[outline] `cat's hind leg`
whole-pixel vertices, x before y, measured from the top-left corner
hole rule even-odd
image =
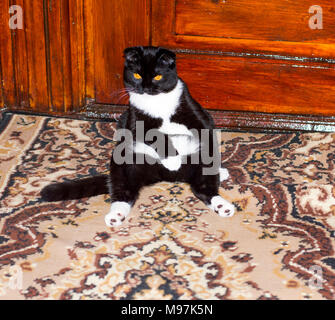
[[[222,178],[221,168],[220,173],[215,175],[203,175],[202,167],[200,166],[194,170],[192,175],[189,178],[187,182],[189,183],[194,194],[197,197],[201,200],[211,209],[216,212],[219,216],[224,217],[232,217],[235,212],[235,208],[233,204],[226,200],[218,194],[219,184]],[[228,174],[228,170],[227,172],[226,169],[223,169],[224,177]]]
[[[233,216],[235,212],[235,208],[234,205],[229,202],[219,195],[218,195],[211,197],[210,204],[207,206],[211,209],[216,212],[219,216],[224,217],[231,217]]]
[[[211,209],[217,213],[222,217],[229,217],[233,216],[235,211],[235,207],[229,202],[220,196],[218,195],[213,197],[212,196],[209,207]],[[229,173],[227,169],[225,168],[219,168],[219,178],[220,182],[221,182],[228,179],[229,177]]]

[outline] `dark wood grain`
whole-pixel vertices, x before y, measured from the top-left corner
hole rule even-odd
[[[47,53],[45,27],[46,27],[44,19],[44,1],[25,0],[23,9],[25,13],[25,27],[24,31],[26,35],[27,43],[27,55],[29,87],[29,104],[30,108],[37,111],[49,109],[49,94],[50,82],[47,73],[48,73],[47,66]]]
[[[69,34],[70,38],[71,58],[71,67],[72,89],[72,105],[68,105],[65,111],[70,110],[68,111],[78,110],[79,107],[85,105],[85,56],[84,33],[84,9],[83,0],[69,0],[69,27],[70,25]]]
[[[76,110],[85,104],[85,69],[84,34],[84,20],[83,1],[67,0],[49,2],[47,8],[48,36],[48,41],[50,60],[49,69],[50,67],[50,105],[53,112],[70,112]]]
[[[48,40],[47,44],[50,57],[49,59],[50,73],[49,104],[51,110],[55,112],[63,110],[65,102],[64,99],[64,91],[69,87],[69,82],[65,72],[67,66],[65,65],[70,63],[69,50],[64,40],[64,35],[68,30],[68,10],[67,1],[61,0],[47,3],[45,10],[46,14],[46,21],[48,29]]]
[[[201,55],[179,54],[177,60],[178,73],[188,85],[192,94],[205,108],[216,109],[276,113],[334,115],[335,107],[335,70],[332,64],[303,63],[303,64],[291,61],[265,60],[256,58],[228,57]]]
[[[24,31],[19,29],[12,31],[13,62],[14,64],[15,79],[16,89],[16,101],[17,107],[22,109],[29,108],[29,85],[27,55],[27,44],[26,35]],[[24,0],[11,1],[11,2],[22,7],[24,6]],[[24,19],[25,12],[23,12],[23,29],[25,28],[25,17]]]
[[[84,0],[83,3],[83,19],[84,27],[83,25],[84,35],[84,44],[85,66],[84,65],[85,73],[85,97],[87,100],[87,102],[91,101],[95,99],[94,74],[95,70],[94,69],[94,33],[95,35],[94,22],[95,2],[94,0]]]
[[[270,1],[256,0],[243,1],[245,0],[224,1],[220,0],[216,1],[210,0],[182,0],[176,1],[175,18],[175,34],[211,37],[279,41],[302,42],[334,43],[335,37],[335,21],[333,17],[335,10],[335,4],[333,0],[321,0],[314,4],[321,6],[323,13],[323,29],[316,30],[312,30],[309,25],[309,21],[312,15],[308,12],[312,4],[310,0],[274,0]]]

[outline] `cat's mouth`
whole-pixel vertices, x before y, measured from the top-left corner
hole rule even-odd
[[[137,94],[144,95],[149,95],[153,96],[157,95],[161,93],[160,91],[155,91],[148,89],[147,90],[145,89],[143,90],[137,90],[132,92]]]
[[[154,95],[159,93],[159,92],[149,89],[144,89],[144,91],[143,89],[144,93],[151,95]]]

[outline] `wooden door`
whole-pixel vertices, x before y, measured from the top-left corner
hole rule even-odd
[[[275,0],[268,1],[256,0],[91,0],[16,0],[16,4],[23,9],[23,29],[10,29],[8,23],[12,15],[9,11],[15,1],[5,0],[0,8],[0,108],[61,115],[78,114],[108,117],[111,112],[110,104],[125,104],[128,100],[122,97],[122,87],[123,51],[125,47],[137,45],[149,45],[164,46],[177,52],[177,66],[180,76],[188,83],[191,93],[207,109],[227,111],[216,115],[223,125],[240,126],[242,121],[246,124],[253,113],[257,115],[249,126],[264,126],[263,119],[270,123],[269,127],[305,128],[299,124],[313,123],[320,127],[305,126],[310,129],[325,128],[329,123],[334,124],[335,108],[335,3],[331,0],[320,0],[317,7],[311,1]],[[318,13],[315,8],[322,9],[322,29],[316,17]]]

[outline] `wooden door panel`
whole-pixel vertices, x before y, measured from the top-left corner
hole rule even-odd
[[[85,94],[84,94],[87,104],[90,101],[94,101],[95,96],[94,71],[95,73],[94,65],[95,67],[94,50],[94,37],[95,33],[94,22],[95,1],[91,0],[87,1],[83,1],[83,24],[82,28],[84,32],[84,54],[85,62],[84,60],[85,77],[84,75],[85,81]]]
[[[9,8],[13,1],[3,0],[4,4],[0,6],[0,33],[1,39],[0,62],[1,88],[2,98],[0,107],[6,107],[11,109],[29,111],[63,114],[77,110],[85,104],[86,90],[86,65],[90,65],[85,61],[85,52],[92,51],[93,46],[90,40],[86,45],[85,40],[84,24],[89,30],[90,19],[83,19],[91,5],[93,0],[85,0],[85,6],[83,0],[36,1],[30,0],[19,0],[14,2],[23,9],[23,29],[10,29],[8,23],[10,17]],[[92,46],[88,51],[88,46]]]
[[[239,0],[228,1],[216,0],[177,0],[175,11],[175,32],[179,35],[187,35],[211,37],[244,39],[301,42],[314,41],[325,43],[333,43],[335,38],[335,19],[332,18],[335,10],[335,5],[333,0],[322,0],[317,3],[322,9],[324,18],[323,23],[324,28],[313,32],[309,26],[311,1],[309,0],[274,0],[270,1],[256,0],[249,1]]]
[[[299,65],[294,62],[262,61],[262,59],[250,59],[238,57],[226,58],[202,55],[179,54],[177,67],[179,75],[189,84],[192,95],[205,107],[209,109],[237,110],[242,111],[253,111],[271,113],[304,114],[319,114],[330,115],[334,114],[335,89],[333,89],[335,78],[335,71],[333,65],[311,65],[309,69],[304,65]]]
[[[0,9],[0,48],[1,84],[0,82],[1,89],[2,103],[5,105],[16,105],[17,101],[16,88],[14,78],[15,71],[13,67],[14,65],[13,56],[14,58],[13,51],[11,31],[8,27],[8,19],[9,3],[7,0],[5,3],[1,4]]]
[[[120,99],[120,91],[123,87],[123,51],[126,47],[138,45],[149,45],[150,39],[150,28],[151,6],[150,0],[126,0],[122,1],[114,0],[62,0],[56,1],[42,0],[37,2],[32,0],[19,0],[15,2],[23,9],[23,29],[10,30],[8,23],[10,17],[9,8],[14,1],[4,0],[4,5],[0,6],[1,27],[0,72],[1,79],[0,88],[0,107],[6,107],[12,109],[60,114],[66,114],[77,112],[88,103],[125,103],[125,99]]]
[[[70,42],[71,66],[71,70],[70,77],[71,75],[72,93],[72,104],[69,105],[72,111],[76,111],[85,104],[86,91],[85,78],[85,44],[84,21],[87,14],[92,14],[92,12],[85,12],[84,9],[85,8],[84,3],[88,0],[77,1],[79,0],[69,0],[69,10],[68,19],[70,28],[69,29],[69,36],[66,40]],[[65,112],[67,111],[66,106],[68,104],[64,104]],[[89,2],[93,0],[89,0]]]
[[[64,76],[65,74],[69,75],[71,67],[70,44],[66,37],[63,35],[69,33],[70,23],[66,18],[69,14],[69,8],[68,1],[61,0],[52,4],[52,8],[48,7],[46,9],[46,20],[49,40],[52,36],[52,40],[48,44],[48,54],[50,57],[48,68],[50,73],[50,92],[49,101],[50,109],[55,112],[59,112],[63,111],[63,105],[71,105],[72,101],[71,96],[71,78],[68,76]]]
[[[209,14],[206,21],[201,22],[201,19],[205,20],[203,12],[200,19],[196,14],[187,19],[193,19],[194,27],[191,34],[187,34],[183,29],[181,22],[185,14],[180,9],[177,11],[178,4],[189,5],[189,11],[193,1],[159,0],[152,0],[152,44],[166,46],[166,47],[209,52],[215,53],[216,51],[233,54],[258,55],[264,55],[281,58],[277,56],[296,58],[300,60],[307,57],[310,58],[323,60],[327,59],[334,60],[335,56],[335,46],[334,41],[325,39],[329,36],[333,40],[335,13],[335,2],[332,7],[329,0],[323,0],[318,2],[324,4],[328,10],[328,15],[323,15],[324,19],[328,19],[328,24],[324,23],[324,29],[320,30],[310,30],[309,39],[315,39],[308,41],[302,39],[300,42],[292,40],[290,33],[295,33],[294,29],[285,28],[281,33],[282,35],[286,34],[287,38],[277,39],[264,39],[251,38],[252,31],[248,31],[247,35],[240,34],[240,38],[235,38],[229,35],[229,33],[212,22],[212,18]],[[230,20],[220,23],[229,24],[239,24],[238,17],[229,16]],[[301,23],[300,29],[308,27],[308,22],[305,18]],[[195,35],[205,31],[205,27],[209,34],[205,35]],[[326,35],[321,41],[315,40],[322,34]],[[208,4],[209,0],[196,0],[200,2]],[[275,12],[269,12],[270,21]],[[248,2],[245,4],[249,6],[255,1]],[[277,0],[270,0],[271,3],[277,3]],[[178,31],[183,33],[177,33],[177,23],[179,24]],[[254,29],[255,25],[250,25],[250,29]],[[264,4],[259,4],[259,11]],[[220,6],[217,6],[217,10],[221,10]],[[224,33],[224,37],[217,36]],[[188,22],[185,20],[185,27]],[[237,34],[238,29],[234,28]],[[231,3],[226,0],[226,4]]]
[[[277,0],[265,1],[256,0],[248,1],[236,0],[232,1],[204,0],[152,0],[152,44],[174,49],[178,54],[178,70],[189,85],[191,91],[205,108],[226,110],[297,114],[335,115],[335,79],[334,75],[335,59],[334,33],[335,27],[335,2],[328,0],[322,0],[318,3],[323,9],[323,30],[313,30],[309,28],[309,7],[314,4],[309,1]]]
[[[24,1],[23,11],[24,13],[24,26],[23,30],[18,30],[12,32],[15,33],[25,33],[26,40],[27,44],[26,61],[22,60],[22,68],[26,68],[27,70],[29,82],[28,83],[28,90],[27,94],[29,98],[28,106],[33,110],[38,110],[40,106],[48,106],[49,104],[48,84],[49,84],[47,73],[46,39],[44,30],[45,26],[43,18],[44,14],[44,9],[43,2],[37,2],[32,0]]]
[[[26,66],[25,67],[25,62],[27,59],[27,39],[25,34],[20,32],[14,32],[12,38],[13,52],[15,53],[14,58],[14,65],[16,92],[16,103],[22,108],[26,108],[29,104],[29,97],[28,93],[29,83],[29,78]],[[18,0],[20,1],[15,1],[16,5],[23,5],[24,0]]]

